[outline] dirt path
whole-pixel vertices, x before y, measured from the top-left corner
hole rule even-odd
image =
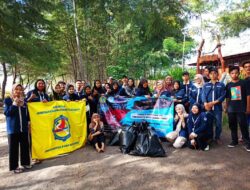
[[[250,153],[246,152],[241,145],[233,149],[227,149],[226,144],[230,141],[228,132],[224,133],[223,140],[226,143],[221,146],[213,146],[210,151],[206,152],[200,151],[194,151],[187,148],[179,150],[172,149],[166,142],[163,147],[167,150],[167,157],[163,158],[156,158],[138,157],[127,155],[122,155],[117,147],[107,147],[106,153],[100,154],[96,153],[91,146],[87,146],[68,155],[61,157],[44,161],[42,164],[36,166],[30,171],[19,175],[15,175],[8,171],[8,148],[5,128],[5,124],[1,122],[0,127],[0,189],[22,189],[26,190],[39,189],[43,190],[48,189],[92,189],[96,190],[101,189],[125,189],[129,190],[134,189],[166,189],[170,190],[175,189],[206,190],[220,189],[245,190],[250,189]]]

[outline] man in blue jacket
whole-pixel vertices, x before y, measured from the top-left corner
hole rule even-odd
[[[213,138],[213,125],[214,121],[216,125],[215,135],[215,139],[217,144],[222,144],[220,138],[222,130],[222,102],[224,101],[226,94],[225,85],[222,83],[218,81],[218,71],[217,69],[213,67],[214,68],[210,68],[209,72],[210,82],[206,83],[203,87],[202,97],[202,101],[204,104],[206,112],[207,111],[208,121],[208,125],[210,132],[210,136],[212,140]]]

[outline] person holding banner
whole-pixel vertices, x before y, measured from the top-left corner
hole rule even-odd
[[[189,137],[189,147],[192,149],[199,149],[207,151],[209,150],[209,146],[207,142],[208,142],[209,138],[208,131],[208,127],[207,123],[208,120],[205,112],[202,112],[202,110],[200,104],[195,103],[191,108],[191,113],[190,113],[188,118],[187,125]]]
[[[164,82],[162,80],[158,80],[156,83],[156,88],[153,94],[153,97],[158,98],[161,96],[171,97],[171,93],[164,88]]]
[[[96,80],[94,81],[94,85],[92,91],[93,93],[95,89],[98,93],[100,97],[100,95],[105,95],[105,90],[103,89],[102,84],[100,80]]]
[[[69,84],[67,88],[67,93],[63,98],[63,100],[68,101],[79,101],[80,98],[75,92],[74,86],[71,84]]]
[[[45,81],[42,79],[38,79],[35,83],[34,89],[32,90],[27,93],[26,101],[29,102],[47,102],[49,101],[49,97],[47,93],[46,92],[46,88]]]
[[[27,106],[24,100],[24,93],[23,88],[21,84],[14,84],[13,87],[11,97],[6,98],[4,101],[4,113],[6,117],[7,129],[8,136],[9,152],[9,170],[15,173],[22,173],[26,169],[31,169],[30,160],[29,138],[28,135],[28,115]],[[21,164],[23,168],[19,167],[19,145],[20,147]]]
[[[95,112],[92,116],[90,126],[89,124],[90,133],[88,137],[88,138],[90,141],[94,146],[98,153],[103,152],[104,152],[105,148],[105,145],[104,126],[103,122],[100,121],[100,115],[96,113]],[[101,144],[101,149],[100,147]]]
[[[172,143],[173,143],[173,147],[178,148],[182,148],[185,143],[186,143],[188,138],[187,123],[187,119],[188,115],[185,110],[184,106],[181,104],[177,104],[175,108],[176,114],[174,120],[174,131],[171,132],[166,135],[167,140]]]
[[[165,82],[164,86],[166,90],[167,91],[171,93],[173,90],[174,89],[173,84],[173,78],[170,76],[166,76],[165,81],[163,82]]]
[[[26,97],[26,102],[43,102],[45,103],[49,101],[49,97],[47,93],[46,92],[46,88],[45,81],[43,79],[39,79],[35,82],[34,89],[30,91],[29,91]],[[41,160],[38,160],[36,159],[34,160],[35,164],[40,164],[41,162]],[[32,143],[31,139],[33,138],[30,138],[30,148]]]
[[[61,91],[60,85],[58,84],[56,84],[53,90],[53,87],[52,89],[52,93],[50,94],[49,99],[53,101],[62,100],[63,97],[60,95]]]
[[[121,88],[116,80],[114,83],[113,81],[112,88],[112,89],[110,93],[109,92],[109,96],[114,96],[115,97],[120,95]]]
[[[136,93],[136,96],[145,96],[146,98],[150,98],[152,95],[150,91],[150,89],[148,85],[148,81],[145,79],[141,79],[138,86]]]
[[[130,98],[135,96],[136,92],[135,83],[133,78],[129,78],[128,81],[128,85],[122,88],[122,90],[120,92],[120,96],[124,96]]]

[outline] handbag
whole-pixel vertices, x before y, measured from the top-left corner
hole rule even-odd
[[[88,136],[88,140],[91,141],[93,140],[93,135],[90,133]]]

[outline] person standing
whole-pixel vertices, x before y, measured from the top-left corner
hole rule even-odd
[[[30,169],[31,167],[29,143],[28,124],[28,113],[27,106],[24,100],[24,96],[23,88],[21,84],[14,84],[13,87],[11,97],[6,98],[4,101],[4,114],[6,117],[7,131],[8,135],[9,153],[9,170],[15,173],[22,173],[26,169]],[[20,146],[20,151],[21,165],[23,168],[19,167],[19,148]]]
[[[206,83],[210,81],[209,74],[209,68],[210,67],[206,66],[203,71],[203,78],[205,83]]]
[[[194,78],[194,82],[189,92],[189,96],[190,106],[191,108],[194,103],[198,103],[198,104],[202,105],[202,100],[201,96],[202,94],[202,90],[204,83],[203,76],[200,74],[196,74]]]
[[[208,123],[208,128],[209,126],[211,141],[214,137],[213,126],[214,121],[216,125],[215,135],[215,139],[217,144],[221,145],[222,143],[220,138],[222,130],[222,102],[224,101],[226,94],[225,86],[222,82],[218,82],[218,70],[215,68],[211,68],[209,72],[210,82],[204,84],[202,92],[202,101],[204,104],[205,110],[207,111]]]
[[[187,112],[189,112],[190,103],[189,102],[189,94],[190,90],[193,85],[191,81],[190,80],[189,72],[185,71],[184,73],[183,71],[182,77],[183,83],[182,81],[181,88],[184,90],[185,96],[187,99],[187,100],[184,104],[184,106]]]
[[[247,86],[250,86],[250,60],[246,60],[248,61],[243,62],[242,66],[244,70],[245,74],[245,80],[247,84]],[[247,111],[246,109],[248,123],[248,127],[250,127],[250,97],[247,97]]]
[[[247,85],[246,81],[242,80],[239,79],[239,75],[240,71],[238,66],[234,66],[228,69],[232,80],[227,84],[226,89],[226,108],[228,114],[229,126],[231,133],[232,142],[227,147],[232,148],[239,144],[238,143],[237,125],[239,124],[241,130],[243,141],[245,144],[245,149],[250,152],[250,145],[249,132],[247,124],[246,108],[247,102],[247,97],[250,97],[250,90],[247,89]]]
[[[46,88],[45,81],[43,79],[39,79],[35,82],[34,89],[28,92],[27,94],[26,101],[29,102],[47,102],[49,101],[49,97],[47,93],[46,92]]]

